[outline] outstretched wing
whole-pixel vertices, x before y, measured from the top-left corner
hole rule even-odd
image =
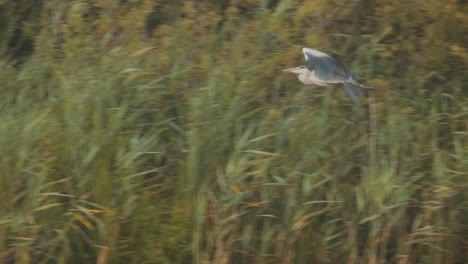
[[[305,56],[306,60],[315,70],[315,75],[323,81],[331,84],[334,83],[338,85],[341,84],[346,93],[350,96],[354,103],[358,105],[361,92],[359,85],[356,81],[356,77],[345,65],[326,54],[317,50],[312,49],[308,48],[303,48],[303,52]]]
[[[326,54],[317,50],[309,48],[303,48],[303,52],[307,61],[311,67],[315,69],[315,75],[320,79],[326,82],[328,81],[335,82],[344,81],[355,80],[354,74],[343,64]]]
[[[360,94],[361,94],[360,88],[357,87],[351,84],[346,84],[341,86],[343,87],[343,88],[348,95],[353,101],[356,105],[359,105]]]

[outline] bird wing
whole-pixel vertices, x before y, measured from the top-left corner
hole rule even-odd
[[[359,88],[354,85],[350,84],[346,84],[341,86],[343,87],[343,88],[348,95],[353,101],[356,105],[359,105],[360,94],[361,94],[360,88]]]
[[[326,82],[329,81],[344,81],[355,80],[355,76],[345,65],[326,54],[317,50],[309,48],[303,48],[303,52],[306,60],[309,64],[309,65],[315,69],[315,75],[320,79]]]
[[[361,92],[360,90],[361,86],[357,83],[355,75],[343,64],[326,54],[317,50],[312,49],[308,48],[303,48],[303,52],[307,61],[311,67],[314,67],[316,77],[325,82],[331,84],[341,85],[345,91],[351,98],[356,105],[359,105],[359,100]]]

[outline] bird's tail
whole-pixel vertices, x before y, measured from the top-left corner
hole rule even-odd
[[[345,91],[351,98],[356,105],[359,105],[360,103],[360,96],[361,92],[360,90],[360,86],[352,84],[344,84],[342,86]]]

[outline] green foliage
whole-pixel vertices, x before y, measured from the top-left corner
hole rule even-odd
[[[0,69],[0,261],[23,263],[452,263],[466,263],[467,187],[468,74],[468,5],[460,1],[289,1],[148,1],[44,1],[33,7],[28,2],[0,1],[1,22]],[[335,55],[379,90],[364,100],[363,109],[355,109],[339,89],[305,86],[280,70],[303,62],[300,47],[313,47]],[[24,52],[24,40],[32,45],[32,54]]]

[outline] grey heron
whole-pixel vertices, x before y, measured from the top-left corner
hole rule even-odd
[[[326,54],[317,50],[309,48],[303,48],[302,50],[309,67],[305,66],[301,66],[293,68],[285,69],[283,71],[291,72],[297,74],[299,80],[305,84],[315,84],[321,86],[325,86],[340,85],[351,98],[357,106],[359,103],[359,98],[361,93],[361,89],[373,89],[373,87],[365,86],[357,82],[355,74],[350,71],[345,65]]]

